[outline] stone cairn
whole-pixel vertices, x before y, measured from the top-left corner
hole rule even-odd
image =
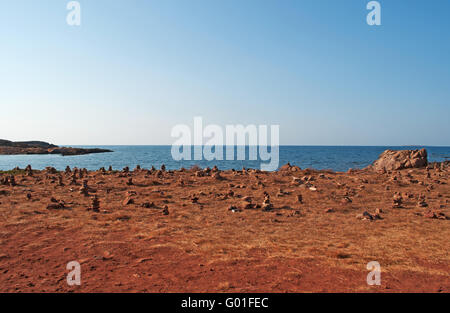
[[[64,186],[63,179],[62,175],[58,175],[58,186]]]
[[[123,168],[123,173],[127,174],[128,172],[129,174],[129,167],[127,166]]]
[[[219,171],[211,171],[213,172],[211,177],[216,180],[223,180],[223,177],[221,176]]]
[[[77,185],[77,176],[75,171],[74,171],[71,176],[71,180],[70,185]]]
[[[93,198],[92,197],[91,207],[92,211],[97,212],[99,212],[100,206],[100,202],[97,196],[95,194]]]
[[[9,175],[11,176],[6,176],[6,177],[0,180],[0,184],[3,185],[16,186],[15,178],[14,175]]]
[[[7,177],[3,178],[0,178],[0,184],[3,185],[9,185],[9,178]]]
[[[65,174],[68,174],[66,175],[71,174],[71,172],[72,172],[70,167],[68,166],[66,166],[65,170]]]
[[[161,171],[164,172],[166,171],[166,167],[165,164],[162,164],[161,167]]]
[[[270,197],[268,193],[266,192],[264,192],[264,194],[265,198],[262,205],[262,210],[265,211],[271,211],[273,208],[273,206],[270,201]]]
[[[45,170],[47,173],[48,174],[56,174],[59,172],[53,167],[46,167]]]
[[[403,199],[401,195],[399,193],[395,193],[393,197],[393,208],[400,208],[402,207],[402,203]]]
[[[112,166],[110,165],[108,168],[108,172],[112,172],[113,170]]]
[[[31,176],[29,177],[33,176],[33,172],[31,166],[32,165],[27,165],[26,169],[25,167],[26,175],[27,176]]]
[[[140,171],[141,170],[141,166],[140,165],[136,165],[135,169],[133,170],[136,171]]]
[[[87,180],[83,180],[82,187],[80,188],[79,193],[85,196],[88,196],[89,195],[89,191],[88,182]]]

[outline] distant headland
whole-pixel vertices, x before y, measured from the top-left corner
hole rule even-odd
[[[60,147],[56,145],[45,142],[39,141],[31,141],[15,142],[7,140],[0,139],[0,155],[19,155],[26,154],[30,155],[37,154],[59,154],[63,156],[83,155],[87,154],[98,153],[113,152],[112,150],[96,148],[82,148],[64,147]]]

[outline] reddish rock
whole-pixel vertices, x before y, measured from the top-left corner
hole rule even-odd
[[[400,208],[402,207],[402,203],[403,199],[401,195],[399,193],[395,193],[393,197],[393,208]]]
[[[134,199],[132,197],[128,196],[127,196],[122,203],[123,205],[127,205],[132,204],[134,203]]]
[[[382,171],[399,170],[409,168],[419,168],[427,166],[428,163],[427,158],[427,152],[425,148],[420,150],[399,150],[401,151],[388,150],[384,151],[374,163],[367,168],[370,168],[378,171]]]
[[[374,216],[368,212],[366,211],[361,214],[357,214],[359,215],[355,216],[359,219],[366,220],[374,220]]]

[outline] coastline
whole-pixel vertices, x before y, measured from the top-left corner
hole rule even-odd
[[[2,250],[0,254],[0,268],[9,270],[0,279],[0,290],[4,292],[66,292],[70,290],[80,292],[363,292],[450,292],[448,273],[450,269],[449,242],[450,193],[448,188],[450,163],[430,163],[426,167],[384,171],[368,169],[339,172],[305,169],[285,164],[276,172],[264,172],[257,170],[225,170],[196,168],[177,170],[136,168],[117,171],[103,169],[92,171],[69,168],[65,171],[58,171],[50,167],[43,171],[30,169],[14,173],[14,184],[0,184],[0,222]],[[74,289],[61,280],[68,259],[79,261],[83,269],[83,284]],[[366,264],[372,260],[381,263],[383,286],[375,289],[366,284]],[[0,177],[3,181],[8,175],[2,173]]]
[[[10,170],[16,167],[24,168],[29,164],[35,169],[45,169],[48,165],[60,170],[64,170],[66,166],[97,170],[101,167],[112,165],[114,169],[121,169],[126,166],[133,168],[138,164],[144,168],[159,167],[164,163],[168,169],[175,170],[197,166],[204,168],[218,166],[221,170],[248,168],[260,168],[260,164],[267,161],[258,160],[254,161],[248,160],[241,161],[237,160],[231,161],[227,160],[199,161],[194,160],[188,161],[176,161],[172,159],[171,146],[96,146],[99,148],[113,150],[113,153],[106,153],[82,155],[67,157],[63,157],[59,155],[28,155],[0,156],[0,170]],[[325,169],[341,172],[346,172],[349,168],[360,169],[371,164],[386,149],[400,150],[404,147],[388,146],[363,147],[305,146],[279,146],[279,166],[289,162],[302,168]],[[450,156],[450,147],[427,147],[430,162],[441,162],[446,160],[445,156]],[[75,148],[90,148],[93,146],[75,146]],[[413,146],[408,149],[418,149],[423,148]]]
[[[39,141],[31,141],[15,142],[7,140],[0,139],[0,155],[47,155],[54,154],[64,156],[70,156],[90,154],[112,152],[114,151],[108,149],[92,148],[59,147],[59,146],[45,142]]]

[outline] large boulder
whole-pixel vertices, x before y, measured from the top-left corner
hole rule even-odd
[[[393,150],[387,150],[382,153],[379,157],[369,168],[379,171],[386,171],[399,170],[409,168],[419,168],[427,166],[428,162],[427,157],[427,152],[425,148],[420,150],[401,150],[397,151]]]

